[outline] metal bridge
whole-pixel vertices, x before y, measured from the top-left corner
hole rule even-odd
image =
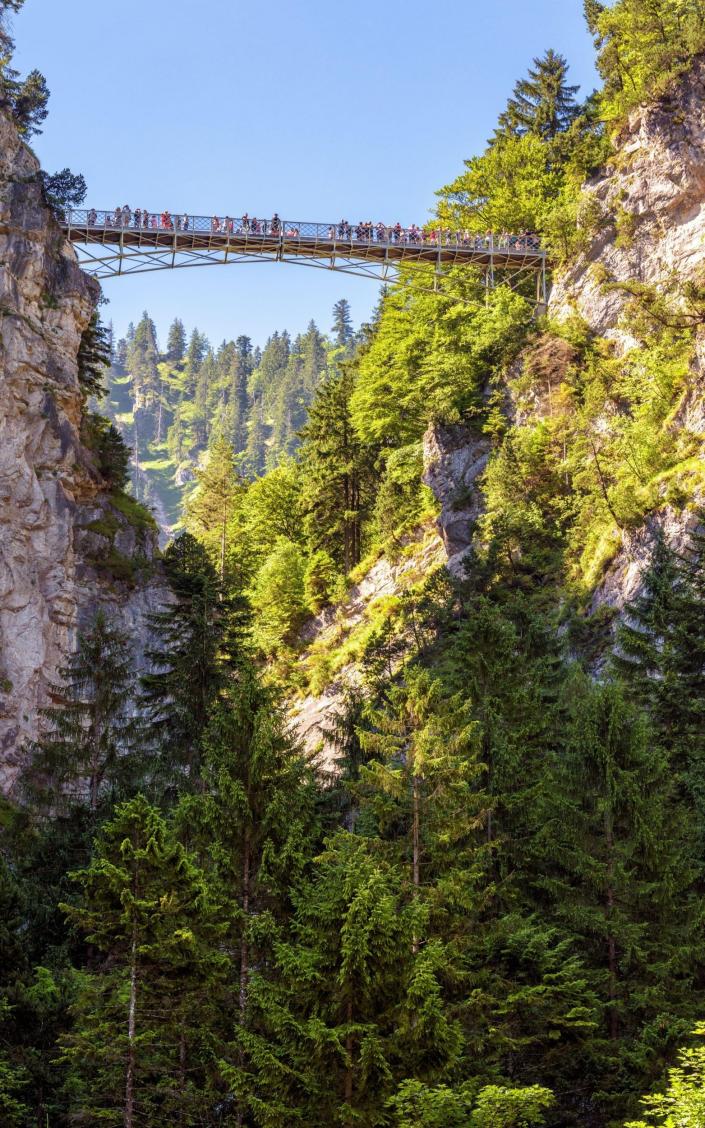
[[[514,287],[529,275],[536,275],[536,301],[545,305],[547,293],[546,254],[535,235],[481,235],[438,228],[434,230],[378,224],[316,223],[280,219],[264,220],[248,217],[199,216],[183,213],[84,209],[67,209],[63,228],[65,236],[74,244],[82,268],[98,279],[157,270],[219,264],[271,261],[291,262],[363,276],[382,282],[398,280],[402,267],[423,264],[433,266],[431,289],[442,290],[444,267],[471,266],[478,269],[488,290],[500,282]]]

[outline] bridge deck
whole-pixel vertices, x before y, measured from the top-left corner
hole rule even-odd
[[[64,226],[64,233],[70,241],[83,244],[89,243],[116,246],[162,248],[166,250],[222,251],[230,249],[235,253],[280,256],[312,255],[327,258],[334,256],[378,261],[443,263],[447,264],[474,263],[481,266],[502,265],[541,269],[545,260],[545,252],[501,247],[491,249],[454,243],[439,246],[431,244],[391,243],[352,239],[331,239],[311,236],[263,235],[248,233],[208,233],[131,229],[109,229],[84,226]]]
[[[195,216],[169,217],[166,225],[163,218],[152,214],[145,225],[138,225],[132,216],[128,224],[116,223],[113,213],[75,210],[67,214],[64,232],[69,241],[79,244],[104,245],[119,254],[121,249],[154,249],[179,253],[188,252],[263,256],[277,258],[302,256],[329,259],[337,257],[380,263],[476,264],[481,267],[512,267],[539,271],[545,269],[545,253],[534,236],[483,237],[445,231],[426,233],[417,228],[396,230],[377,226],[366,230],[357,226],[349,226],[341,232],[342,225],[281,221],[279,230],[271,231],[271,222],[223,219]],[[258,226],[259,230],[248,229],[250,221]]]

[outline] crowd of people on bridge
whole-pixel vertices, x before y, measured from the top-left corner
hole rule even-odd
[[[353,225],[343,218],[338,225],[308,224],[293,225],[284,223],[276,212],[269,221],[245,214],[238,218],[214,215],[209,219],[184,213],[174,215],[168,210],[157,212],[125,205],[110,212],[87,211],[87,226],[139,230],[179,232],[198,232],[209,231],[212,235],[264,236],[335,242],[421,246],[456,246],[480,252],[490,250],[531,252],[540,250],[540,239],[535,233],[524,231],[519,234],[487,232],[482,234],[440,226],[424,229],[415,224],[405,227],[398,222],[392,226],[365,220]]]

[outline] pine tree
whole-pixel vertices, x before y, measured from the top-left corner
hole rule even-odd
[[[547,141],[553,141],[561,133],[566,131],[577,116],[579,109],[575,96],[580,87],[568,85],[567,80],[568,65],[565,58],[552,50],[548,50],[543,57],[534,59],[534,67],[529,69],[528,76],[516,84],[513,97],[509,99],[506,110],[500,115],[496,138],[518,136],[529,133]]]
[[[19,132],[28,137],[41,133],[41,126],[48,114],[47,104],[50,96],[45,77],[35,68],[22,81],[17,72],[5,63],[2,69],[2,99],[5,105],[9,107]]]
[[[62,1040],[62,1059],[69,1070],[67,1086],[73,1120],[95,1123],[121,1123],[127,1128],[168,1124],[203,1125],[205,1109],[217,1099],[208,1073],[209,1037],[215,1022],[214,1010],[227,965],[218,948],[222,931],[218,907],[213,901],[206,880],[159,813],[141,796],[118,807],[113,818],[102,830],[90,865],[73,876],[81,891],[78,903],[62,905],[66,915],[101,955],[99,970],[81,973],[72,1029]]]
[[[0,856],[0,1121],[9,1128],[21,1128],[29,1122],[30,1111],[25,1102],[29,1076],[22,1063],[21,1033],[16,1027],[17,1020],[11,1000],[17,996],[18,985],[27,975],[26,945],[22,935],[26,925],[27,909],[19,883],[2,855]]]
[[[307,609],[304,585],[305,566],[303,555],[298,546],[285,538],[281,537],[276,541],[272,551],[257,574],[251,594],[251,601],[254,614],[253,637],[256,644],[265,655],[272,655],[279,653],[292,645],[296,632],[303,622]]]
[[[354,335],[350,310],[350,304],[346,299],[342,298],[336,302],[333,308],[333,322],[332,331],[335,344],[340,348],[348,350],[353,342]]]
[[[205,466],[195,472],[196,488],[187,501],[185,508],[184,525],[205,545],[223,583],[226,573],[226,564],[229,548],[229,530],[233,525],[237,510],[241,506],[244,493],[244,484],[237,473],[233,448],[227,439],[220,435],[214,439],[209,449]]]
[[[25,782],[35,802],[47,809],[59,809],[76,804],[87,805],[94,815],[106,793],[114,800],[133,785],[139,773],[140,729],[134,715],[132,702],[133,658],[130,640],[125,633],[110,623],[103,612],[99,612],[91,626],[79,634],[76,650],[59,672],[62,681],[51,688],[53,705],[45,711],[46,732],[33,748]]]
[[[644,574],[639,594],[625,606],[625,617],[617,633],[617,644],[612,663],[629,696],[648,711],[655,734],[680,782],[682,793],[697,814],[697,827],[702,826],[705,813],[705,738],[702,733],[705,716],[705,634],[703,627],[705,612],[705,539],[697,524],[683,553],[680,557],[658,536],[649,566]],[[705,836],[698,832],[697,853],[701,865],[705,863]]]
[[[102,398],[106,392],[105,379],[106,369],[110,366],[111,354],[109,332],[101,323],[97,312],[94,312],[81,337],[77,359],[78,369],[78,377],[83,396],[87,398],[91,396]]]
[[[388,1122],[384,1106],[401,1077],[412,1073],[432,1080],[443,1076],[457,1057],[460,1041],[458,1026],[444,1011],[439,991],[440,953],[433,944],[414,955],[411,941],[422,926],[418,908],[405,900],[397,870],[371,857],[365,842],[340,831],[316,860],[314,873],[294,895],[295,915],[290,939],[284,938],[274,945],[275,966],[253,975],[250,993],[251,1030],[245,1044],[245,1066],[226,1071],[235,1091],[244,1093],[257,1123],[282,1127],[291,1123],[380,1125]]]
[[[253,352],[250,337],[240,336],[236,339],[234,353],[232,357],[229,375],[228,401],[223,420],[224,432],[229,439],[237,455],[243,452],[247,441],[247,421],[249,406],[248,381],[253,369]]]
[[[242,1093],[249,1085],[248,1048],[257,1037],[251,1030],[248,1002],[252,976],[264,974],[273,961],[272,943],[290,908],[290,890],[297,885],[312,854],[316,831],[314,791],[310,774],[286,732],[285,719],[271,690],[263,688],[252,668],[245,668],[214,707],[204,739],[203,791],[182,801],[176,815],[182,837],[204,862],[229,924],[223,943],[232,956],[231,993],[227,1003],[230,1028],[235,1024],[235,1038],[231,1033],[221,1055],[230,1062],[226,1071],[233,1088],[229,1103],[243,1116]],[[232,1070],[243,1075],[234,1085]]]
[[[183,322],[177,317],[172,323],[169,329],[167,340],[167,358],[171,361],[176,363],[182,360],[185,354],[186,348],[186,336]]]
[[[225,656],[222,652],[228,631],[230,607],[223,597],[217,574],[204,548],[189,533],[183,533],[169,546],[164,555],[164,567],[176,600],[149,616],[149,626],[154,640],[146,655],[152,670],[141,677],[141,702],[147,724],[148,739],[158,753],[153,768],[157,781],[195,785],[200,771],[200,741],[213,703],[223,684]]]
[[[321,386],[309,410],[308,420],[301,432],[302,443],[301,458],[306,533],[312,552],[322,548],[331,555],[340,569],[346,573],[361,560],[363,541],[363,526],[372,502],[375,479],[372,453],[362,445],[353,428],[350,416],[350,399],[354,385],[354,374],[349,366],[340,372],[331,374]]]
[[[429,899],[435,912],[445,917],[451,904],[467,913],[476,909],[475,888],[483,889],[485,869],[484,826],[487,816],[487,802],[480,783],[484,769],[478,758],[479,732],[460,697],[448,698],[444,685],[425,671],[408,671],[404,684],[390,688],[387,705],[370,712],[368,724],[359,736],[370,761],[360,769],[363,810],[371,807],[381,838],[389,841],[394,862],[406,868],[408,885],[413,897]],[[417,936],[414,942],[417,950],[421,941]]]
[[[611,658],[614,671],[624,680],[633,699],[653,713],[664,694],[663,679],[670,665],[671,637],[682,594],[682,585],[676,556],[660,535],[656,540],[650,562],[637,597],[626,605],[624,620],[620,625],[617,637],[617,649]]]
[[[604,1016],[603,1041],[595,1037],[592,1046],[594,1079],[592,1083],[598,1115],[624,1115],[641,1078],[649,1075],[653,1062],[652,1027],[658,1021],[664,1040],[677,1036],[693,1022],[702,1006],[698,982],[700,909],[695,887],[696,871],[689,862],[691,825],[687,813],[676,804],[666,756],[652,738],[644,719],[627,705],[617,685],[593,686],[583,674],[566,681],[566,746],[554,763],[550,808],[554,820],[539,884],[551,895],[551,917],[573,935],[601,997]]]

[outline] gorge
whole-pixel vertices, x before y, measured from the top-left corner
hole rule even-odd
[[[164,341],[147,311],[120,335],[101,322],[101,293],[62,234],[62,212],[80,197],[74,174],[45,175],[29,143],[47,107],[41,83],[11,69],[10,2],[0,4],[6,60],[0,64],[0,1084],[0,1124],[22,1128],[69,1125],[426,1128],[636,1128],[705,1125],[705,963],[702,944],[705,879],[705,6],[698,0],[585,0],[601,88],[581,100],[563,57],[550,49],[518,80],[486,148],[440,191],[428,229],[540,239],[550,262],[550,299],[537,308],[533,276],[488,286],[478,265],[404,263],[368,321],[356,330],[347,298],[332,307],[332,328],[278,329],[259,345],[241,323],[217,346],[177,308]]]

